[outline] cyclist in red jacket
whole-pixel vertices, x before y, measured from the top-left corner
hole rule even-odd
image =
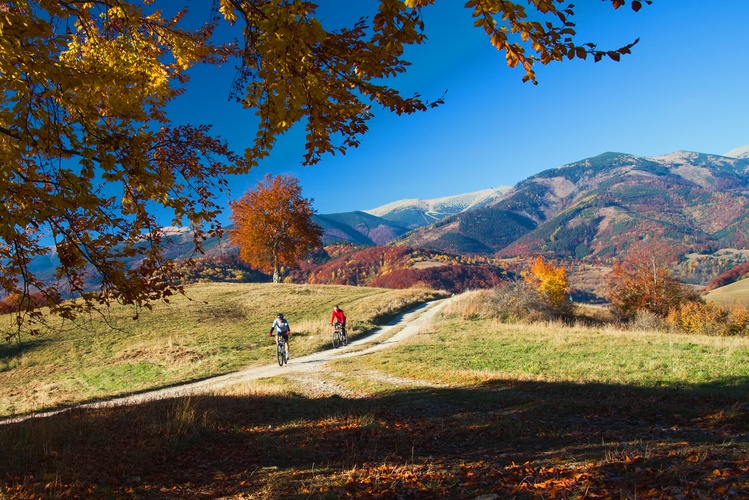
[[[340,306],[335,305],[332,313],[330,323],[332,327],[336,322],[341,324],[343,336],[346,337],[347,333],[345,328],[346,324],[346,317],[343,310],[338,307]]]

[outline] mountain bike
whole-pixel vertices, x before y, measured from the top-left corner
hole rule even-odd
[[[341,345],[346,346],[348,342],[347,335],[344,331],[341,323],[335,323],[335,327],[332,336],[332,343],[334,348],[338,348]]]
[[[285,353],[285,345],[286,341],[281,335],[277,335],[277,351],[276,353],[279,366],[283,366],[287,361]]]

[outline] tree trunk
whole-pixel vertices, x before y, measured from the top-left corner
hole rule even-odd
[[[274,258],[274,266],[273,279],[272,277],[273,283],[279,283],[281,279],[280,264],[278,258]]]

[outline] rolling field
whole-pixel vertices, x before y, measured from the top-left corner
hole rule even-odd
[[[247,366],[268,363],[273,360],[272,340],[267,336],[277,312],[282,312],[290,322],[294,355],[301,355],[329,347],[328,324],[333,305],[340,304],[348,316],[352,339],[421,302],[441,295],[436,292],[417,290],[392,290],[360,287],[271,284],[201,284],[188,287],[186,297],[176,297],[168,304],[156,303],[152,311],[139,311],[139,320],[133,321],[133,308],[116,307],[102,315],[81,318],[76,324],[58,323],[45,335],[22,338],[21,344],[0,344],[0,417],[52,409],[89,401],[167,386],[231,372]]]
[[[707,300],[721,306],[729,307],[735,304],[742,305],[749,308],[749,279],[744,279],[710,291],[703,297]]]
[[[238,384],[201,396],[175,398],[130,406],[79,410],[0,426],[0,498],[455,498],[459,499],[492,498],[741,498],[749,493],[749,337],[713,337],[555,323],[509,324],[496,321],[480,293],[469,292],[453,298],[432,322],[397,347],[330,362],[303,379],[297,373]],[[303,349],[317,349],[313,325],[326,320],[327,305],[296,306],[312,297],[334,297],[351,317],[362,317],[390,292],[361,290],[362,297],[346,287],[284,288],[285,304],[300,312]],[[217,338],[216,323],[227,332],[242,332],[248,316],[223,318],[234,308],[222,304],[251,300],[265,311],[269,299],[262,290],[241,291],[233,287],[211,289],[205,297],[220,312],[209,320],[203,311],[202,322],[215,325],[188,347],[201,353],[203,342],[220,351],[236,334]],[[398,304],[417,297],[396,295]]]

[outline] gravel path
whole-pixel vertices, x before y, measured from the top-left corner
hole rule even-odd
[[[154,400],[209,393],[237,383],[291,373],[297,373],[294,383],[309,390],[313,396],[336,394],[347,397],[357,397],[339,385],[330,382],[330,375],[336,375],[326,369],[326,377],[322,377],[322,368],[327,361],[358,356],[391,347],[418,332],[421,327],[428,323],[449,299],[440,299],[419,306],[397,317],[390,323],[350,342],[347,346],[323,351],[295,358],[292,347],[289,363],[281,367],[276,363],[252,367],[239,371],[195,382],[107,400],[79,405],[78,408],[90,408],[136,404]],[[0,424],[53,415],[67,410],[59,410],[3,420]],[[381,379],[383,374],[372,373],[371,377]],[[390,382],[408,383],[408,381],[392,380]]]

